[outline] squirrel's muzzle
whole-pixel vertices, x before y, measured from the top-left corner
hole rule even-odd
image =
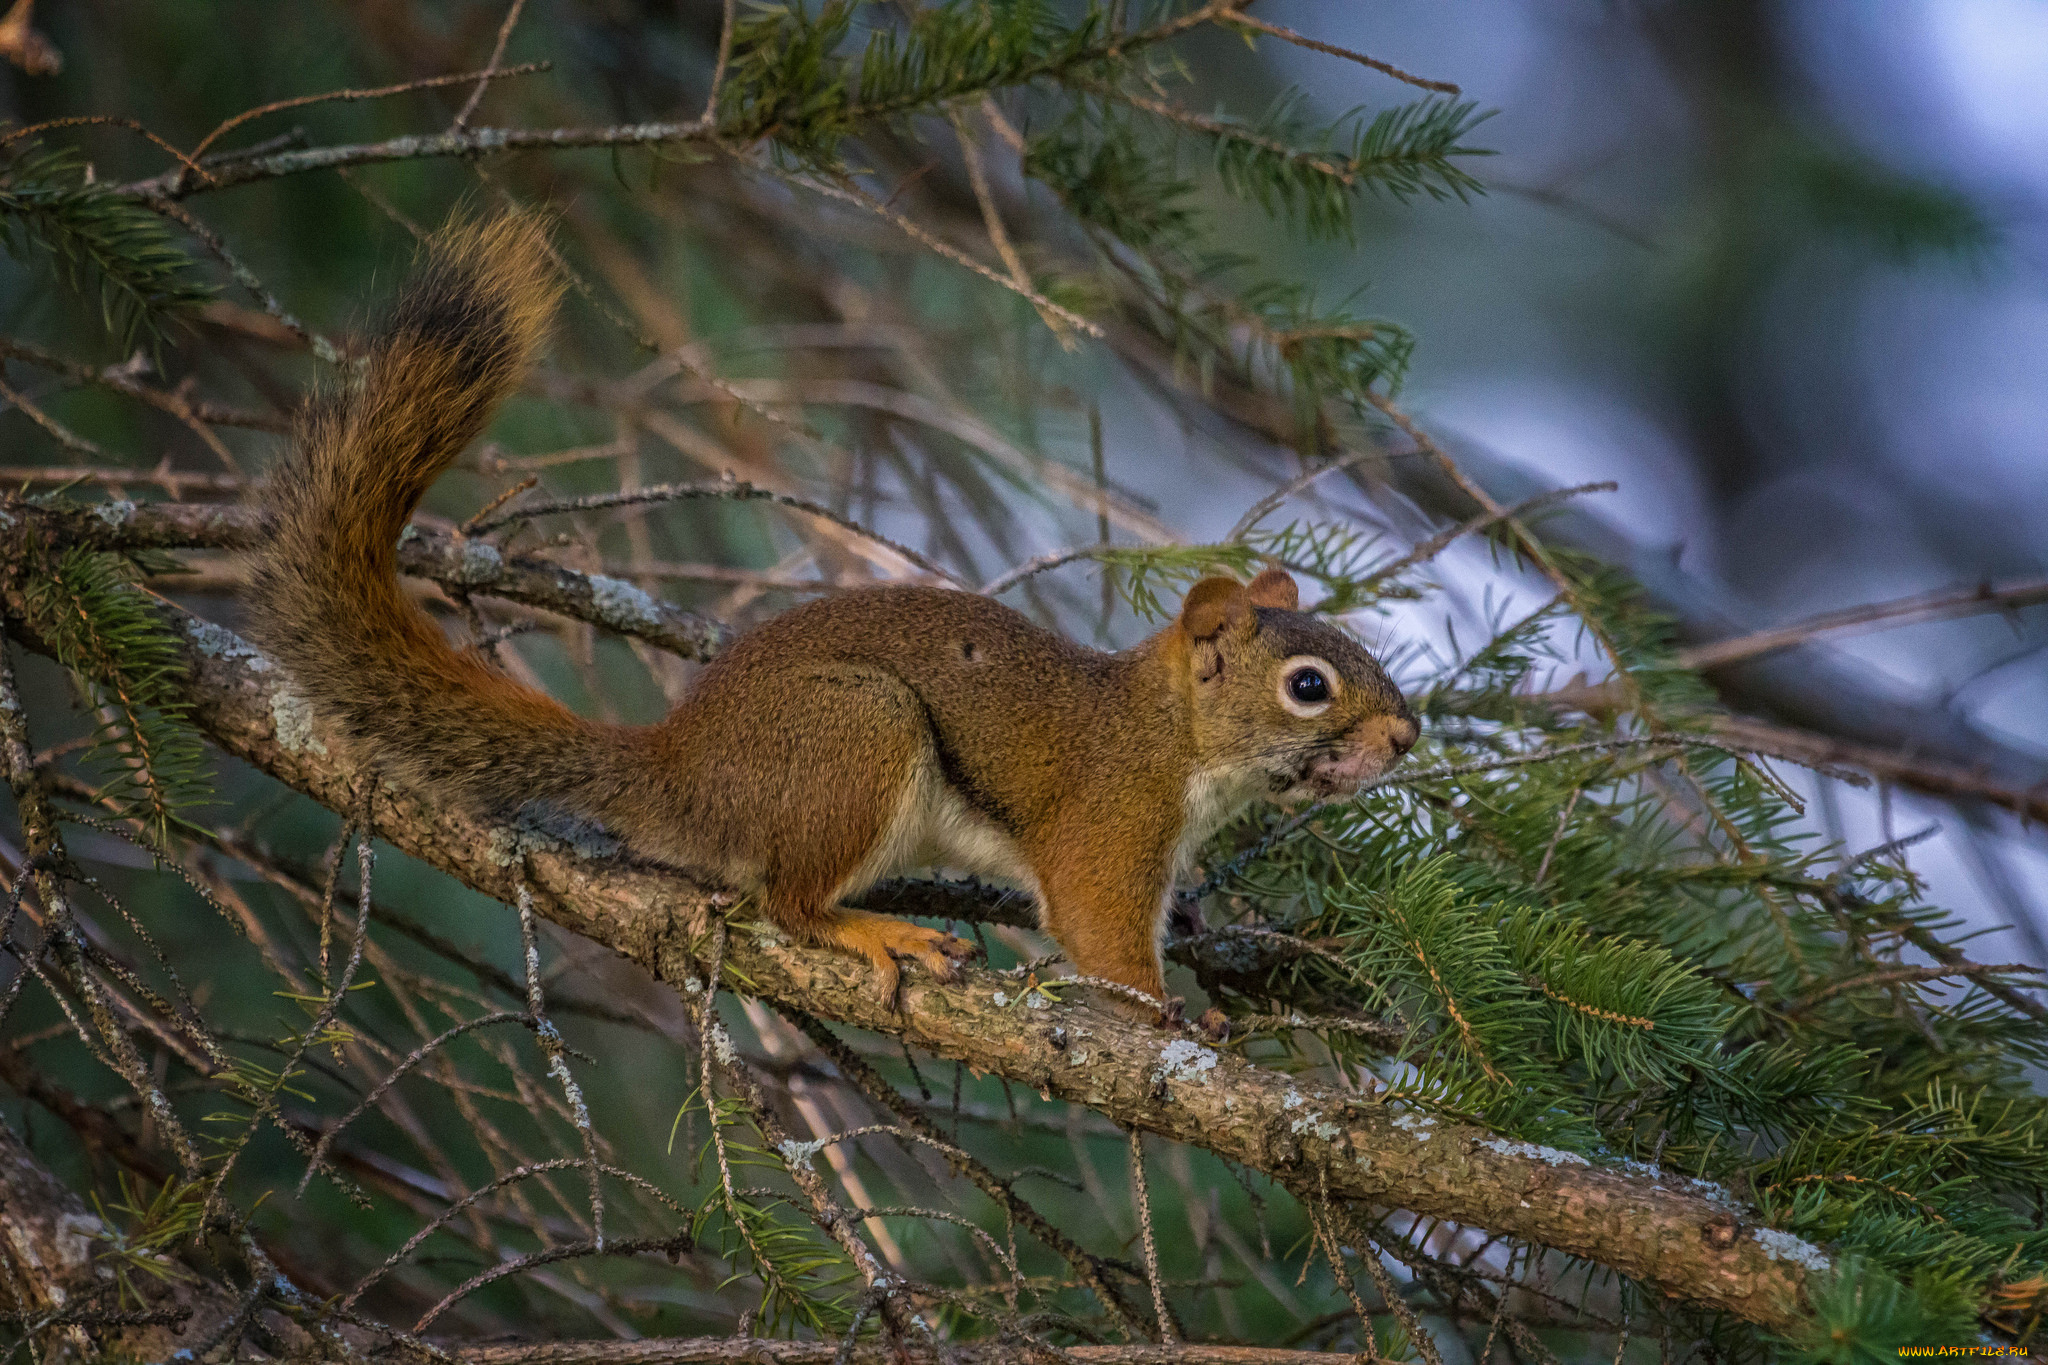
[[[1360,723],[1346,737],[1346,746],[1337,753],[1316,759],[1306,772],[1307,784],[1321,799],[1354,794],[1367,782],[1384,774],[1412,748],[1419,736],[1419,724],[1410,714],[1377,716]]]

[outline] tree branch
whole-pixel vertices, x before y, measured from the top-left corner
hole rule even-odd
[[[507,557],[487,541],[455,537],[414,527],[401,540],[398,557],[399,572],[430,580],[451,591],[492,596],[586,621],[641,639],[686,658],[707,659],[729,639],[731,631],[722,624],[654,597],[631,583],[601,575],[586,575],[534,556]],[[160,549],[249,549],[255,544],[261,522],[257,509],[239,504],[117,503],[33,510],[53,540],[107,550]],[[10,515],[28,505],[9,498],[4,505]]]
[[[296,149],[208,167],[206,181],[195,184],[183,169],[117,186],[113,192],[133,198],[178,200],[201,189],[214,190],[249,182],[330,168],[434,157],[474,157],[520,151],[630,146],[714,140],[718,133],[710,122],[701,119],[678,122],[653,122],[594,128],[479,128],[409,135],[372,143]]]

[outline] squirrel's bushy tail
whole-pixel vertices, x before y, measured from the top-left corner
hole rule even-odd
[[[274,473],[265,501],[268,537],[257,557],[250,598],[255,636],[283,664],[328,731],[342,735],[356,759],[401,782],[427,784],[480,805],[514,807],[533,797],[582,795],[617,771],[613,728],[586,722],[549,697],[508,679],[474,651],[457,651],[428,616],[402,594],[395,573],[397,539],[428,488],[482,430],[542,342],[559,291],[541,227],[530,216],[508,215],[485,221],[455,222],[431,239],[359,381],[307,410],[297,426],[293,452]]]

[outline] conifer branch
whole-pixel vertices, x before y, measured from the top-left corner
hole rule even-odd
[[[0,246],[19,258],[38,247],[53,259],[61,276],[76,290],[96,283],[102,323],[124,349],[140,331],[156,338],[175,319],[205,303],[214,291],[189,274],[190,262],[154,214],[115,191],[90,181],[83,158],[69,148],[44,152],[31,143],[0,172]]]

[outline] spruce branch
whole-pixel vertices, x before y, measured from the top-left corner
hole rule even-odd
[[[113,189],[90,182],[84,161],[71,149],[44,151],[31,142],[0,173],[0,244],[17,259],[32,260],[38,251],[49,258],[67,285],[82,291],[96,285],[103,324],[124,351],[140,332],[158,340],[171,322],[211,299],[214,290],[193,277],[190,260],[175,245],[157,217]]]
[[[157,849],[167,848],[173,829],[188,824],[188,812],[210,796],[211,783],[197,735],[192,732],[182,694],[183,654],[179,643],[165,632],[150,600],[134,583],[133,565],[112,555],[74,546],[53,554],[25,584],[24,601],[29,617],[63,664],[77,674],[103,715],[89,757],[109,778],[103,795],[141,820]]]
[[[1231,14],[1225,23],[1274,36],[1288,43],[1331,55],[1339,56],[1383,73],[1403,82],[1433,92],[1455,96],[1461,93],[1460,87],[1453,83],[1420,77],[1368,55],[1319,40],[1240,11]]]

